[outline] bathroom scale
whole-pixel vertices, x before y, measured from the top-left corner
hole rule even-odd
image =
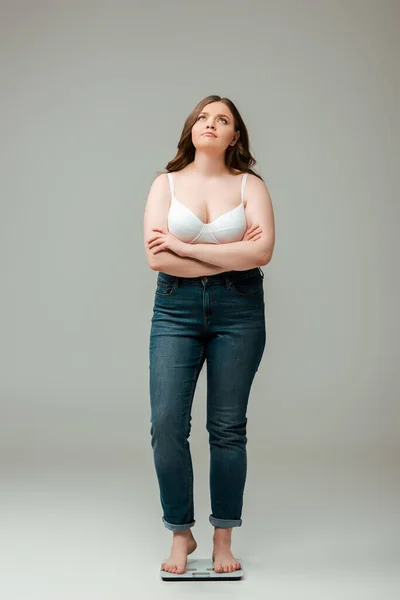
[[[164,571],[160,567],[160,575],[163,581],[195,581],[240,580],[243,576],[243,570],[239,569],[232,572],[216,572],[214,571],[212,558],[205,558],[201,559],[187,558],[187,565],[184,573],[172,573]],[[243,568],[243,562],[238,558],[238,561]],[[166,562],[166,559],[160,562]]]

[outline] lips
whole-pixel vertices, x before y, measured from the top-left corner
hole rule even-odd
[[[202,134],[205,136],[209,136],[216,137],[216,135],[211,132],[206,132]]]

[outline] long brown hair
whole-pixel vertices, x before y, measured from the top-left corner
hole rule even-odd
[[[179,171],[189,164],[194,160],[196,150],[191,138],[191,130],[196,121],[198,116],[207,104],[218,101],[222,102],[229,107],[234,118],[235,131],[240,131],[240,136],[234,146],[228,146],[225,155],[225,164],[230,172],[236,174],[235,170],[251,173],[263,180],[261,176],[252,169],[256,162],[249,150],[249,138],[247,129],[241,116],[235,105],[230,99],[216,95],[209,95],[201,100],[188,116],[185,121],[181,136],[177,146],[178,151],[175,157],[167,163],[165,169],[169,172]]]

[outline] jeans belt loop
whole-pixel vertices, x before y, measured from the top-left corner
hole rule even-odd
[[[223,273],[223,274],[226,284],[227,289],[229,289],[231,285],[231,280],[229,275],[225,273]]]

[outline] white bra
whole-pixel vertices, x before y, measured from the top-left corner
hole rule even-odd
[[[209,223],[205,223],[198,218],[193,212],[180,202],[176,198],[174,194],[174,183],[172,173],[167,172],[171,193],[171,202],[168,217],[168,230],[174,235],[186,243],[214,243],[218,244],[239,241],[242,239],[247,227],[246,219],[243,200],[244,198],[244,188],[248,173],[244,173],[242,178],[241,193],[241,204],[227,212],[221,215]]]

